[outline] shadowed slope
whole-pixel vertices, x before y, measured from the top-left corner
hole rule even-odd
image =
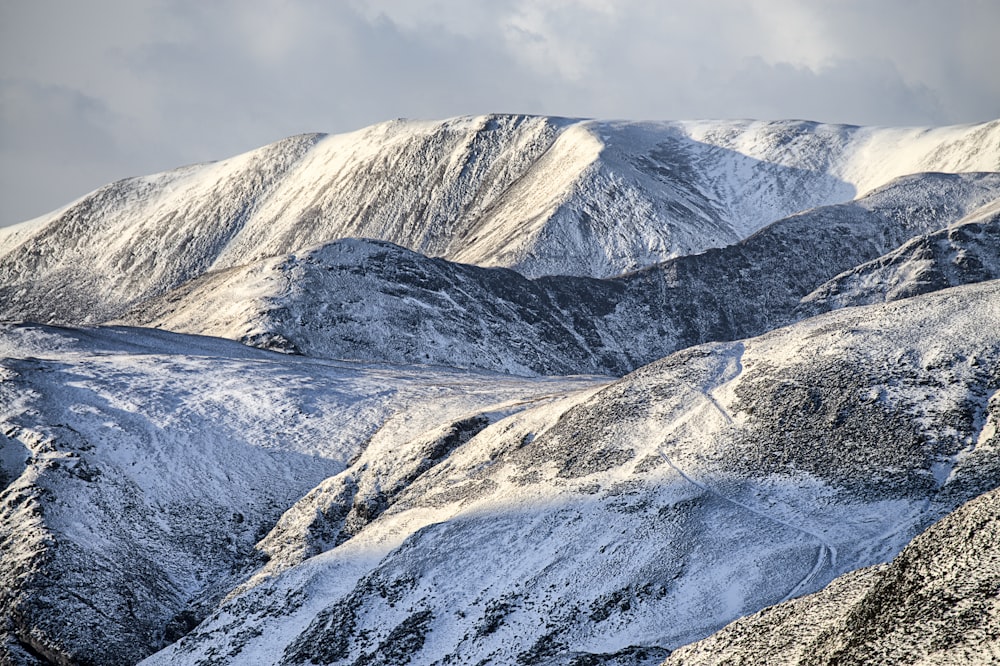
[[[434,363],[522,374],[624,373],[683,347],[708,341],[730,340],[757,334],[802,317],[794,312],[801,298],[831,277],[893,249],[912,236],[939,229],[1000,196],[1000,174],[924,174],[904,177],[856,202],[819,208],[776,222],[736,245],[674,260],[610,280],[558,275],[531,280],[506,269],[487,269],[434,259],[382,242],[346,240],[284,257],[206,275],[136,309],[121,320],[128,323],[231,338],[253,345],[324,357]]]

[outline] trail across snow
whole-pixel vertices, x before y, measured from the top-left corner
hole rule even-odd
[[[676,464],[666,451],[668,444],[678,439],[672,435],[685,426],[695,423],[703,416],[707,405],[724,423],[724,427],[733,427],[734,420],[727,410],[711,392],[737,379],[743,371],[741,360],[744,349],[743,343],[736,343],[731,349],[729,361],[709,384],[715,388],[701,389],[681,380],[701,405],[691,409],[686,416],[674,421],[668,430],[668,435],[657,449],[662,459],[685,480],[698,488],[750,513],[804,534],[818,542],[816,560],[813,567],[788,593],[780,602],[788,601],[807,589],[826,564],[832,569],[836,566],[837,549],[818,533],[772,516],[738,500],[729,497],[713,488],[706,483],[695,479]],[[714,435],[695,424],[697,439],[710,440]]]

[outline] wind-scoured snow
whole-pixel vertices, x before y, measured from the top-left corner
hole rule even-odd
[[[599,390],[564,398],[490,423],[467,439],[445,429],[412,440],[392,455],[365,456],[306,496],[262,543],[285,562],[240,590],[194,631],[144,664],[193,663],[210,656],[222,663],[468,663],[541,664],[628,654],[634,664],[710,634],[731,620],[795,596],[818,590],[843,572],[890,560],[921,530],[971,498],[996,487],[1000,474],[996,436],[982,436],[997,420],[995,393],[1000,386],[1000,283],[993,281],[872,307],[841,310],[742,342],[701,346],[683,350]],[[451,451],[424,472],[413,477],[409,451]],[[279,543],[314,543],[321,538],[329,549],[303,560],[301,550],[274,550]]]
[[[862,128],[791,121],[763,122],[739,121],[636,123],[493,115],[436,122],[392,121],[346,135],[293,137],[235,158],[110,184],[40,221],[0,230],[0,305],[32,295],[31,309],[2,307],[0,317],[56,323],[99,323],[210,270],[223,270],[351,236],[390,241],[420,253],[478,265],[511,267],[526,275],[567,274],[608,277],[672,258],[736,242],[771,222],[807,208],[848,201],[905,174],[929,171],[1000,171],[1000,122],[929,130]]]
[[[64,329],[30,325],[5,325],[0,332],[0,498],[0,661],[6,661],[4,646],[23,645],[55,663],[133,663],[186,633],[232,588],[263,562],[253,545],[272,529],[281,514],[321,481],[344,470],[373,437],[389,450],[445,423],[483,413],[508,413],[596,383],[589,379],[529,380],[427,367],[394,367],[315,361],[253,350],[228,341],[127,328]]]

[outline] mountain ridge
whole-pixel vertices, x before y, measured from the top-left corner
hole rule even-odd
[[[862,305],[899,299],[965,283],[1000,278],[1000,266],[996,263],[1000,255],[1000,201],[991,204],[937,232],[914,237],[895,250],[875,260],[860,265],[831,279],[803,298],[798,309],[802,315],[819,313],[845,304]]]
[[[801,318],[798,301],[841,272],[890,251],[906,240],[961,220],[1000,199],[1000,174],[917,174],[901,178],[852,203],[817,208],[774,223],[735,245],[675,259],[612,279],[549,275],[532,281],[508,270],[461,265],[427,257],[384,242],[344,240],[281,258],[203,276],[126,314],[118,322],[236,339],[252,345],[319,356],[404,362],[429,362],[521,374],[623,374],[678,349],[695,344],[748,337]]]
[[[342,471],[376,433],[387,446],[416,437],[424,430],[479,412],[511,413],[557,394],[601,383],[602,379],[529,380],[441,368],[410,368],[290,358],[223,340],[128,328],[68,329],[16,323],[0,328],[0,442],[3,484],[0,509],[0,641],[25,644],[55,663],[134,663],[186,633],[235,586],[264,562],[255,546],[288,507],[325,479]]]
[[[162,293],[204,273],[287,253],[347,236],[382,238],[422,253],[485,266],[509,266],[530,277],[558,273],[609,276],[682,255],[735,242],[772,221],[807,208],[844,201],[914,170],[1000,171],[1000,120],[975,126],[916,130],[865,128],[798,122],[701,122],[625,123],[495,115],[434,122],[389,122],[344,135],[300,135],[227,160],[113,183],[47,218],[0,231],[0,286],[6,294],[45,293],[50,306],[33,311],[30,318],[46,323],[94,323],[111,318],[131,304]],[[1,317],[23,319],[8,308]]]

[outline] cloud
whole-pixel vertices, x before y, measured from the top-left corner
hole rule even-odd
[[[910,125],[929,125],[940,123],[944,116],[939,100],[928,87],[907,85],[892,62],[878,59],[831,60],[815,69],[783,63],[771,65],[758,58],[751,58],[731,78],[731,85],[724,88],[724,97],[717,102],[750,110],[749,117],[773,117],[779,107],[783,116],[804,119],[842,121],[862,116],[867,124]]]
[[[63,86],[45,85],[24,81],[0,79],[0,216],[0,222],[12,223],[35,216],[43,211],[30,203],[47,200],[55,207],[117,177],[134,156],[124,154],[116,144],[115,132],[121,120],[98,99]],[[51,199],[54,185],[62,200]]]
[[[436,118],[494,111],[614,118],[795,117],[859,124],[942,124],[979,121],[1000,116],[1000,79],[994,75],[993,31],[1000,22],[1000,4],[989,0],[903,0],[816,2],[801,0],[728,0],[641,2],[637,0],[499,0],[486,4],[455,0],[373,0],[331,3],[314,0],[150,0],[125,3],[101,0],[81,4],[41,0],[0,4],[0,75],[6,100],[0,126],[4,179],[0,186],[0,225],[39,214],[111,179],[202,160],[222,158],[301,131],[346,131],[394,117]]]

